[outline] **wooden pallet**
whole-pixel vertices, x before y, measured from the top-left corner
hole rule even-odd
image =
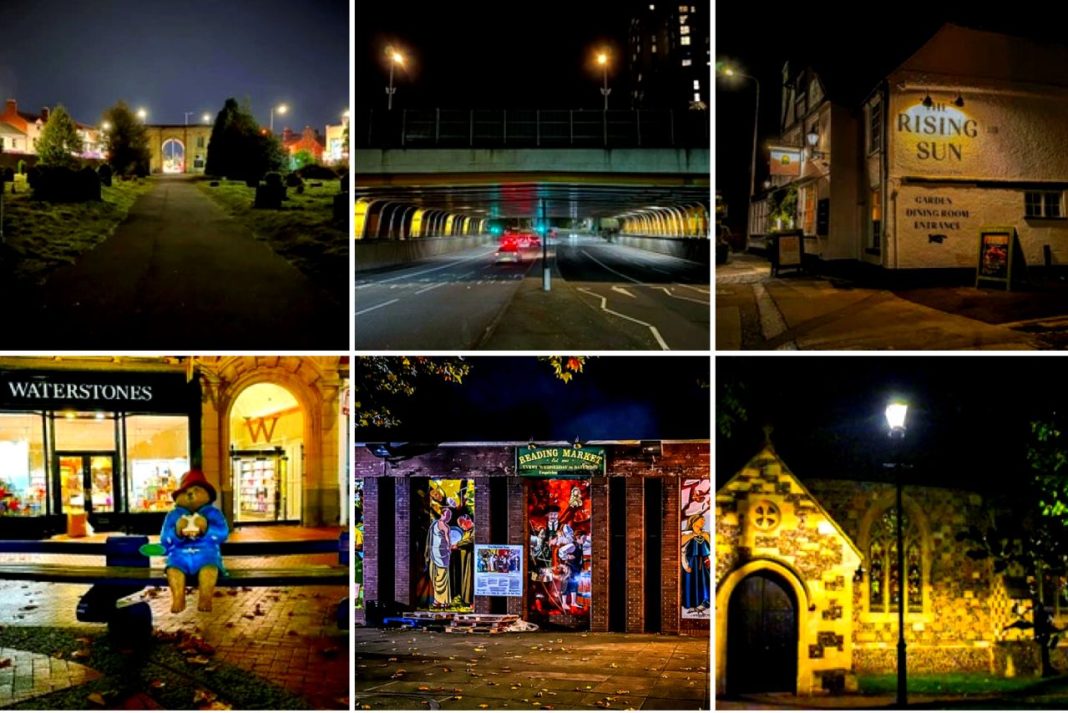
[[[504,625],[512,624],[518,620],[518,615],[510,614],[501,615],[493,614],[455,614],[452,620],[458,624],[463,625],[477,623],[477,624]]]
[[[415,612],[404,612],[403,617],[412,619],[418,621],[447,622],[452,620],[455,615],[451,612],[417,611]]]
[[[490,626],[445,626],[445,633],[483,634],[499,634],[508,632],[506,627]]]

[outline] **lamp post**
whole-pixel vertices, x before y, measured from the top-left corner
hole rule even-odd
[[[902,484],[900,463],[895,465],[896,479],[896,522],[898,602],[897,683],[897,705],[901,708],[907,707],[907,656],[904,629],[904,615],[907,604],[907,585],[904,562]],[[904,401],[896,400],[887,405],[885,413],[891,440],[903,440],[906,432],[905,424],[908,406]]]
[[[143,107],[138,109],[136,114],[139,119],[144,123],[147,117],[147,110]]]
[[[276,111],[280,115],[285,115],[288,110],[288,106],[285,104],[281,104],[276,107],[271,108],[269,123],[270,131],[273,135],[273,125],[274,115]]]
[[[389,80],[389,84],[386,89],[387,97],[387,110],[391,112],[393,96],[396,90],[394,86],[394,67],[399,64],[403,66],[405,59],[403,55],[398,51],[390,49],[389,54],[390,63]]]
[[[741,78],[750,80],[754,83],[755,89],[755,101],[753,127],[752,150],[750,177],[750,204],[755,196],[755,169],[757,153],[759,114],[760,84],[758,79],[752,76],[729,67],[723,70],[724,76],[733,77],[737,76]],[[750,209],[749,214],[749,237],[752,237],[753,229],[752,211]]]
[[[189,116],[193,115],[196,112],[184,112],[184,125],[188,126],[189,120]]]
[[[608,57],[607,52],[603,51],[598,54],[597,59],[598,64],[602,67],[603,85],[601,89],[601,92],[604,98],[604,111],[607,112],[608,106],[608,97],[612,89],[608,88],[607,75]]]
[[[210,113],[206,112],[201,117],[203,123],[206,124],[210,123],[211,119]]]

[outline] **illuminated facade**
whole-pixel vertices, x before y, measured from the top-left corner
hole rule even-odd
[[[798,480],[769,444],[716,492],[716,690],[733,693],[789,691],[810,694],[856,689],[856,674],[895,672],[898,608],[904,599],[909,672],[916,673],[984,672],[1002,675],[1036,671],[1038,652],[1025,630],[1004,628],[1015,621],[1014,604],[1024,611],[1030,604],[1022,578],[994,573],[991,561],[970,559],[955,535],[970,525],[987,521],[986,502],[976,493],[939,487],[905,486],[903,501],[904,582],[898,577],[895,490],[891,484],[848,481]],[[1048,596],[1047,605],[1055,607],[1062,626],[1068,606]],[[1054,661],[1064,663],[1068,647],[1054,653]]]
[[[327,165],[347,164],[349,160],[349,148],[345,139],[346,131],[348,124],[348,119],[344,118],[344,123],[335,125],[327,125],[325,136],[325,147],[322,158]]]
[[[33,114],[19,110],[15,99],[7,99],[3,111],[0,115],[0,152],[11,154],[20,154],[28,156],[36,156],[36,143],[49,116],[49,108],[44,106],[38,114]],[[85,159],[100,159],[104,157],[105,149],[100,131],[94,127],[75,121],[77,131],[83,142],[83,151],[78,157]]]
[[[150,171],[154,174],[203,174],[205,169],[208,149],[212,130],[212,125],[153,124],[145,126],[150,152]]]
[[[992,226],[1015,228],[1022,256],[1029,265],[1068,264],[1068,228],[1064,223],[1068,168],[1068,126],[1061,120],[1068,107],[1068,48],[947,24],[858,103],[849,98],[826,99],[821,79],[814,72],[784,70],[782,143],[799,152],[802,175],[786,179],[771,177],[777,191],[797,189],[797,208],[792,222],[805,233],[805,250],[826,261],[853,260],[888,269],[976,269],[980,229]],[[775,226],[766,195],[753,203],[755,244]],[[818,143],[809,145],[810,133]]]
[[[324,146],[317,131],[310,126],[306,126],[303,131],[299,134],[288,128],[284,129],[282,136],[282,143],[291,158],[301,150],[311,155],[316,163],[322,162],[324,154]]]

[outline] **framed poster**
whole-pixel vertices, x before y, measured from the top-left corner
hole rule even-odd
[[[990,227],[981,229],[980,234],[977,267],[976,286],[983,282],[994,282],[1004,286],[1007,290],[1011,290],[1014,247],[1016,232],[1014,227]]]
[[[523,596],[523,545],[494,545],[475,545],[475,596],[496,596],[519,597]]]

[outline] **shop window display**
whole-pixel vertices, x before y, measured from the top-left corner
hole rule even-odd
[[[44,454],[44,426],[41,414],[0,414],[0,516],[33,516],[46,514],[47,487]]]
[[[183,416],[168,416],[134,415],[125,417],[125,430],[127,443],[129,482],[129,511],[134,512],[168,512],[173,504],[171,493],[178,488],[181,475],[190,469],[188,419]]]

